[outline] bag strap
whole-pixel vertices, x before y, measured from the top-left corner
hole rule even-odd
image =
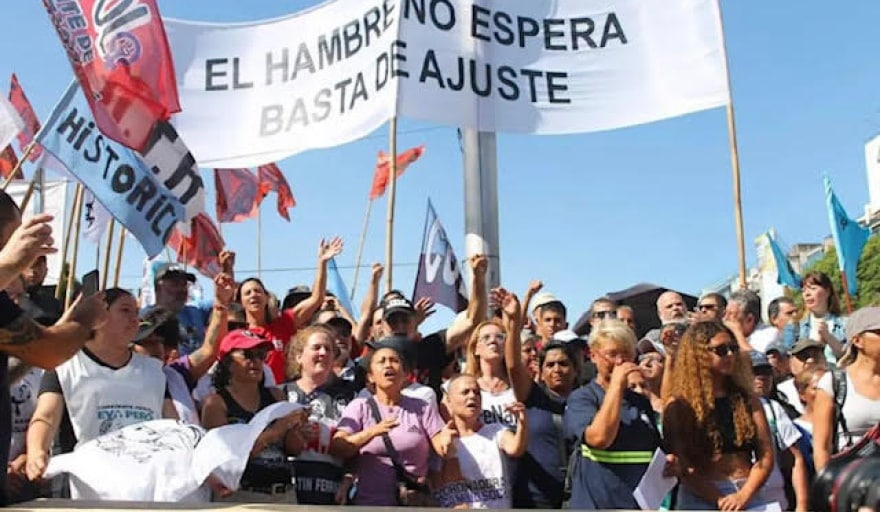
[[[839,435],[838,430],[842,430],[843,435],[847,437],[847,443],[851,445],[851,438],[843,411],[843,407],[846,399],[847,391],[847,376],[845,370],[832,370],[832,390],[834,394],[835,411],[834,412],[834,428],[832,432],[832,452],[838,451],[838,441]]]
[[[418,481],[403,466],[399,461],[399,454],[393,444],[388,433],[383,433],[382,438],[385,448],[394,468],[395,473],[399,481],[404,481],[408,480],[412,482]],[[371,409],[373,417],[377,424],[381,423],[382,419],[378,404],[374,397],[370,397],[367,401]]]

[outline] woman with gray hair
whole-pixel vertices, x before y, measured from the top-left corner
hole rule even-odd
[[[639,509],[633,497],[633,492],[644,473],[655,449],[660,446],[660,435],[656,425],[656,414],[647,398],[629,389],[628,378],[641,370],[635,362],[635,335],[625,323],[615,319],[604,319],[592,330],[589,340],[591,357],[597,368],[597,378],[569,395],[563,421],[566,437],[575,439],[579,443],[572,478],[572,493],[570,504],[571,509]]]
[[[838,363],[842,370],[825,373],[819,380],[813,406],[814,461],[817,472],[826,465],[832,453],[858,442],[867,431],[880,422],[880,307],[866,307],[858,310],[851,315],[846,326],[846,338],[850,341],[847,350]],[[840,415],[836,414],[836,404],[842,404]]]

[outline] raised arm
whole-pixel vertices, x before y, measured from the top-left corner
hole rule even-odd
[[[353,332],[356,341],[361,344],[369,337],[373,314],[377,306],[380,282],[385,268],[380,263],[373,263],[371,270],[371,279],[368,289],[361,306],[361,313],[360,318]]]
[[[18,358],[25,364],[46,369],[51,369],[67,360],[77,352],[91,336],[91,331],[103,325],[106,320],[107,309],[102,292],[87,298],[78,298],[54,326],[44,327],[38,324],[23,313],[0,329],[0,351]]]
[[[342,252],[343,248],[343,242],[341,238],[336,237],[328,241],[322,239],[319,244],[316,275],[311,295],[293,308],[296,325],[297,329],[308,325],[314,315],[323,303],[326,294],[327,276],[327,267],[329,260]]]
[[[227,333],[228,329],[228,308],[234,298],[235,284],[231,276],[225,272],[221,272],[214,278],[215,296],[215,301],[207,328],[202,346],[189,355],[190,369],[190,374],[193,380],[197,381],[205,375],[215,360],[220,342]]]
[[[522,320],[520,304],[516,296],[501,288],[492,290],[493,298],[502,308],[502,323],[504,324],[507,338],[504,347],[504,358],[507,370],[517,401],[526,402],[534,383],[522,361],[521,352],[521,340]]]
[[[487,317],[488,299],[486,276],[488,265],[488,259],[483,255],[475,255],[468,259],[472,276],[469,301],[467,312],[463,320],[456,321],[448,328],[446,336],[447,344],[446,353],[452,353],[465,343],[473,328]]]
[[[529,314],[528,308],[530,303],[532,299],[543,287],[543,282],[538,280],[531,281],[527,290],[523,298],[522,305],[521,303],[522,317],[523,319],[527,319]]]
[[[13,280],[18,278],[38,257],[53,254],[58,251],[53,246],[52,229],[49,223],[53,220],[53,216],[48,214],[40,214],[24,220],[21,224],[10,236],[0,251],[0,289],[5,289]]]

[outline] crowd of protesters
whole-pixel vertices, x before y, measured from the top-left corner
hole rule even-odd
[[[785,510],[807,510],[810,482],[834,453],[854,443],[880,420],[880,307],[866,307],[844,317],[828,276],[815,272],[803,278],[803,312],[786,296],[771,301],[766,324],[758,295],[744,289],[729,296],[708,293],[691,312],[678,292],[665,292],[656,302],[661,327],[638,338],[633,310],[602,297],[592,301],[586,338],[568,329],[568,307],[533,281],[521,300],[507,289],[486,290],[487,259],[479,255],[469,259],[469,304],[446,329],[424,334],[419,329],[435,308],[429,298],[413,301],[395,289],[380,295],[381,265],[373,265],[369,288],[357,317],[326,292],[328,262],[344,248],[339,238],[319,242],[315,283],[293,288],[280,301],[255,277],[235,275],[235,253],[223,252],[210,308],[186,304],[193,275],[168,263],[155,274],[156,305],[142,309],[130,291],[113,288],[77,300],[66,310],[42,284],[54,240],[44,215],[23,221],[13,200],[0,192],[0,340],[1,397],[0,445],[8,448],[8,468],[2,490],[6,503],[42,497],[77,497],[76,485],[42,479],[51,457],[130,424],[169,417],[210,429],[247,422],[268,405],[287,400],[305,407],[271,423],[255,441],[237,490],[208,479],[215,501],[486,508],[636,509],[633,492],[657,448],[666,451],[666,472],[680,479],[663,504],[671,509],[741,510],[777,503]]]

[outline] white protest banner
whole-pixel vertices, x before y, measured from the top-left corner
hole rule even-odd
[[[396,94],[391,74],[393,43],[397,36],[399,19],[397,0],[344,0],[324,4],[302,13],[274,20],[245,24],[205,24],[166,19],[165,25],[175,64],[179,98],[183,111],[172,120],[201,167],[228,168],[246,168],[271,163],[307,149],[336,146],[366,135],[382,125],[393,111]]]
[[[173,121],[202,167],[251,167],[275,161],[304,150],[339,145],[366,135],[394,115],[489,131],[552,134],[598,131],[645,123],[724,105],[729,101],[720,19],[716,0],[557,0],[552,2],[468,0],[336,0],[292,16],[248,24],[212,24],[165,20],[175,64],[182,110]]]

